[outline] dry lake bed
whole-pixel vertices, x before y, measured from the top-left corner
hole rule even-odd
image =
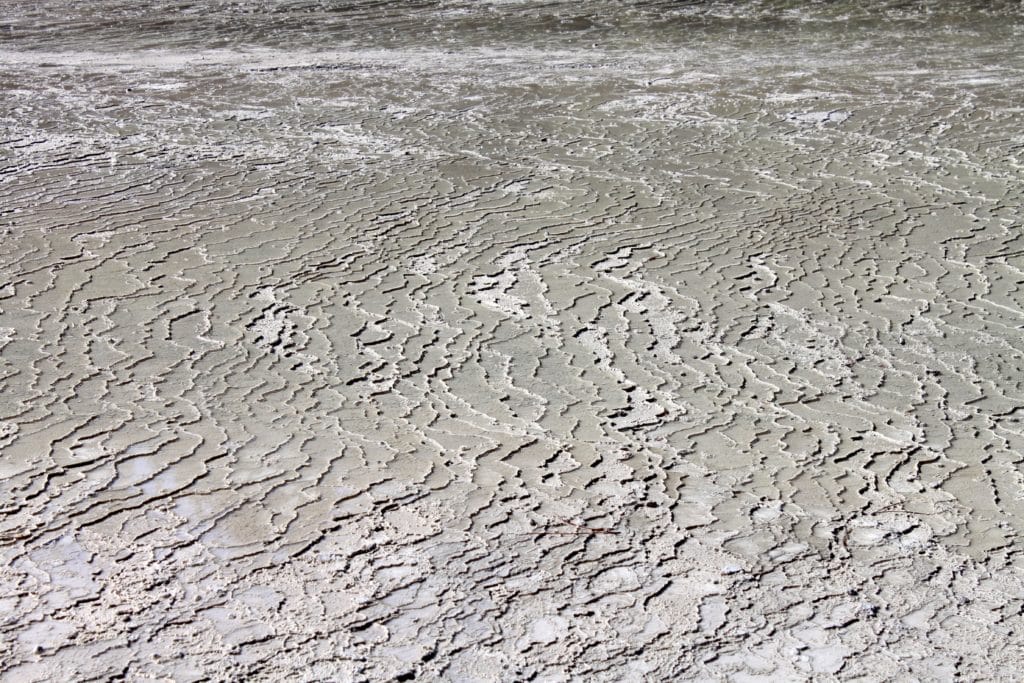
[[[1024,12],[1019,1],[499,2],[4,0],[0,23],[0,681],[1019,681],[1024,662]]]

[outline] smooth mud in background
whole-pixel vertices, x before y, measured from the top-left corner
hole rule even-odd
[[[1024,669],[1024,238],[1024,11],[1018,2],[286,2],[5,1],[0,8],[0,673],[3,681],[169,680],[376,681],[1015,681]]]

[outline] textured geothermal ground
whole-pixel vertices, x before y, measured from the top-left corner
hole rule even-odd
[[[380,681],[1014,681],[1024,664],[1024,237],[1024,12],[1019,4],[580,3],[80,2],[5,0],[0,11],[0,672],[3,681],[169,680]]]

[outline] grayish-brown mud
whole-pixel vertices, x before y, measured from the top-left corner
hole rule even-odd
[[[15,1],[0,7],[0,379],[0,676],[3,680],[560,681],[1017,681],[1024,667],[1024,388],[1024,192],[1024,12],[1017,3],[386,3],[152,3]]]

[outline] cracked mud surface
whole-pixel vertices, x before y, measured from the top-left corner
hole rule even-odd
[[[1024,240],[1020,236],[1024,150],[1024,13],[1018,3],[536,3],[223,2],[150,3],[9,0],[0,11],[0,275],[0,679],[15,680],[871,681],[1015,680],[1024,666],[1024,567],[1019,536],[1024,526]]]

